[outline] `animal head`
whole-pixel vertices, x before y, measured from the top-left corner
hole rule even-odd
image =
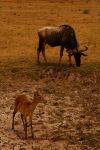
[[[86,48],[83,50],[72,51],[69,55],[71,56],[74,55],[75,60],[77,68],[78,67],[80,67],[81,63],[81,56],[88,56],[82,52],[84,52],[84,51],[88,50],[88,47],[84,47]]]
[[[46,101],[42,95],[43,94],[41,94],[37,91],[34,92],[34,98],[36,102],[37,100],[37,102],[46,104]]]

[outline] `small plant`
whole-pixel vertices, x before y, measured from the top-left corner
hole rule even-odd
[[[83,14],[89,14],[89,10],[88,9],[84,9],[83,12]]]
[[[15,13],[14,11],[13,15],[17,15],[16,11]]]

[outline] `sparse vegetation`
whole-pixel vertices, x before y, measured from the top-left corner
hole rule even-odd
[[[15,12],[13,12],[13,15],[16,16],[18,14]]]
[[[83,12],[83,14],[89,14],[90,13],[89,9],[84,9]]]
[[[0,19],[1,23],[0,30],[0,51],[1,49],[0,58],[0,150],[13,149],[24,149],[28,150],[35,149],[48,150],[55,149],[59,150],[63,149],[74,150],[86,149],[90,150],[95,149],[99,149],[99,133],[100,129],[99,124],[99,117],[100,111],[99,107],[100,91],[100,30],[99,7],[100,3],[98,0],[92,1],[77,1],[59,0],[37,0],[33,2],[32,0],[24,0],[16,2],[7,1],[0,1]],[[76,66],[69,67],[67,55],[65,51],[64,54],[61,65],[58,64],[59,52],[58,48],[52,48],[48,46],[45,48],[47,49],[46,54],[48,62],[46,65],[41,56],[41,65],[36,65],[36,51],[38,42],[37,33],[38,29],[47,25],[60,25],[62,24],[69,24],[75,29],[77,38],[80,46],[84,45],[88,46],[87,57],[82,59],[82,64],[80,68],[74,67]],[[36,88],[42,89],[47,101],[45,109],[43,104],[39,104],[35,110],[32,118],[34,137],[34,141],[30,138],[31,134],[29,129],[28,132],[28,141],[23,140],[24,134],[19,113],[16,115],[15,126],[16,124],[15,132],[11,130],[11,120],[14,107],[14,96],[18,93],[22,93],[23,91],[31,96],[33,89]],[[73,64],[75,64],[73,58],[72,60]]]

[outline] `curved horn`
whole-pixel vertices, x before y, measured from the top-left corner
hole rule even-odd
[[[82,50],[79,50],[79,52],[83,52],[88,50],[88,47],[87,46],[83,46],[86,48]]]

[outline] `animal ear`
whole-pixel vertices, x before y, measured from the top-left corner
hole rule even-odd
[[[80,53],[82,54],[80,55],[87,56],[86,54],[82,53]]]

